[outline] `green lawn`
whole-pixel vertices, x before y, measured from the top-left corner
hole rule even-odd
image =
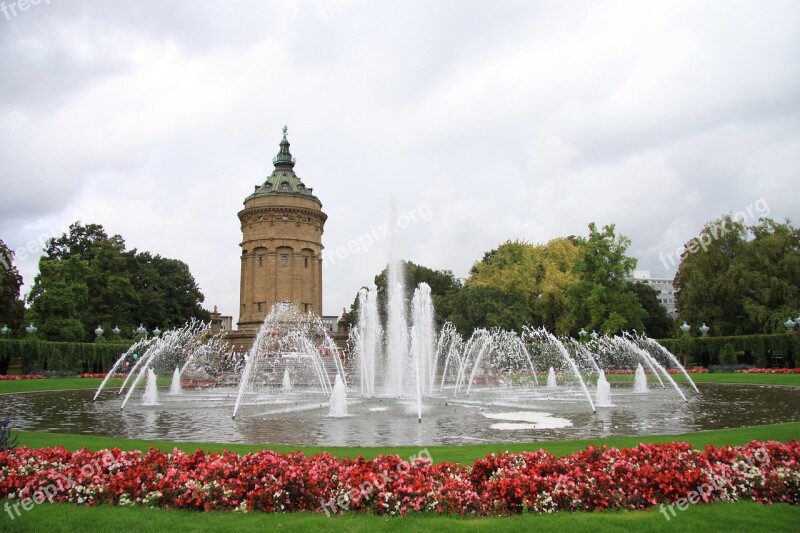
[[[55,378],[24,380],[6,380],[0,381],[0,394],[60,390],[74,390],[85,389],[96,390],[102,382],[102,378],[90,378],[68,377],[66,378]],[[106,385],[106,390],[110,390],[118,388],[122,385],[124,378],[111,378]],[[158,386],[169,386],[171,382],[171,378],[165,377],[161,377],[157,379]],[[133,381],[133,377],[129,382],[129,384]]]
[[[800,374],[756,374],[734,373],[697,373],[695,374],[690,374],[692,380],[697,383],[727,383],[761,385],[771,385],[800,386]],[[609,374],[605,376],[609,382],[633,382],[635,376],[631,374]],[[679,383],[687,383],[686,377],[682,373],[672,375],[673,379]],[[648,376],[648,382],[654,382],[655,378]]]
[[[97,507],[83,507],[65,504],[45,504],[37,506],[12,521],[5,512],[0,519],[0,530],[20,532],[67,531],[127,531],[148,532],[177,531],[185,532],[202,531],[304,531],[334,528],[338,531],[368,532],[379,531],[535,531],[539,532],[584,531],[624,532],[635,531],[657,532],[662,531],[796,531],[800,518],[800,507],[784,504],[768,506],[747,502],[732,504],[694,505],[667,520],[657,508],[647,511],[615,511],[591,513],[560,513],[549,515],[524,515],[508,517],[487,517],[478,519],[432,515],[410,515],[399,517],[348,514],[328,518],[323,514],[302,513],[290,514],[247,514],[211,512],[207,513],[141,508]]]
[[[517,452],[543,449],[557,455],[565,455],[582,450],[589,445],[603,445],[619,447],[633,447],[640,443],[669,442],[687,442],[700,449],[709,444],[717,446],[729,444],[740,445],[755,440],[769,440],[784,441],[800,439],[800,422],[785,423],[732,429],[705,431],[676,435],[618,437],[568,441],[545,441],[526,443],[507,443],[455,446],[431,446],[425,447],[434,462],[455,462],[470,464],[489,453],[506,451]],[[171,450],[176,447],[190,453],[198,449],[211,452],[226,450],[245,453],[267,448],[277,451],[285,452],[301,450],[309,456],[324,451],[339,457],[355,457],[360,455],[366,458],[373,458],[381,454],[392,453],[407,457],[420,451],[420,447],[410,446],[368,447],[328,447],[269,445],[252,445],[188,442],[153,441],[82,435],[30,432],[19,432],[18,444],[34,448],[46,447],[59,445],[73,450],[85,447],[96,450],[115,447],[124,450],[146,450],[150,445],[163,450]]]

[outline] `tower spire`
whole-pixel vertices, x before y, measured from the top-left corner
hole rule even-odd
[[[280,148],[278,155],[272,160],[276,168],[293,168],[295,164],[295,160],[291,155],[289,148],[290,144],[287,138],[288,128],[285,124],[282,129],[283,137],[279,144]]]

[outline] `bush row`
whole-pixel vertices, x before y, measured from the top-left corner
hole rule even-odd
[[[800,352],[800,335],[792,333],[733,336],[729,337],[687,337],[676,339],[667,339],[657,340],[660,344],[679,357],[688,356],[689,361],[705,366],[720,363],[720,357],[726,350],[726,346],[731,346],[739,363],[750,364],[760,367],[785,366],[793,367],[796,355]],[[737,361],[729,361],[725,364],[735,363]]]
[[[130,346],[131,342],[82,343],[60,342],[53,342],[33,340],[0,339],[0,374],[5,374],[11,359],[20,359],[23,374],[28,374],[35,370],[61,371],[78,373],[83,372],[102,372],[110,368],[115,360]]]

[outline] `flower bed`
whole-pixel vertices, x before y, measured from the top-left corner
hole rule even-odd
[[[800,374],[800,369],[796,368],[792,369],[786,368],[751,368],[747,369],[739,370],[737,372],[743,373],[766,374],[764,373],[773,374]]]
[[[605,374],[609,374],[632,375],[636,373],[635,369],[609,369],[604,371]],[[696,373],[707,373],[707,369],[702,367],[685,367],[686,372],[691,374]],[[683,372],[678,368],[666,368],[666,372],[670,374],[682,374]],[[652,373],[650,369],[644,369],[645,374],[650,374]]]
[[[187,454],[177,449],[170,453],[150,449],[147,453],[115,450],[94,452],[84,449],[73,453],[60,447],[39,449],[21,448],[0,452],[0,498],[40,503],[44,501],[69,502],[86,505],[138,505],[180,509],[284,512],[307,510],[336,514],[347,511],[400,515],[412,512],[454,513],[464,515],[501,515],[525,512],[588,511],[607,509],[645,509],[661,503],[672,503],[696,493],[701,502],[752,500],[764,503],[800,503],[800,443],[754,442],[744,446],[708,447],[702,452],[685,443],[645,444],[629,449],[587,447],[584,451],[558,458],[544,451],[493,455],[476,461],[472,467],[450,463],[432,464],[427,456],[407,461],[389,454],[372,460],[336,458],[326,454],[307,457],[298,452],[287,454],[265,451],[241,455],[229,452]]]
[[[27,380],[40,379],[44,379],[44,376],[38,375],[22,374],[24,375],[0,375],[0,381],[13,380]]]
[[[107,374],[105,373],[82,373],[78,375],[81,378],[105,378]],[[126,377],[127,374],[121,373],[115,373],[110,377]]]

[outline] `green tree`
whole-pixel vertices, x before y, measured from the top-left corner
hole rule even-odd
[[[764,219],[749,228],[727,216],[708,222],[698,237],[689,240],[675,279],[677,305],[681,318],[692,324],[709,323],[716,335],[736,335],[780,332],[787,317],[795,316],[800,294],[800,231],[789,222],[777,223],[770,219]]]
[[[653,338],[663,338],[672,337],[674,326],[673,320],[668,315],[665,308],[659,301],[657,290],[645,283],[637,282],[628,282],[627,286],[627,290],[633,293],[646,314],[642,320],[644,329],[644,333]]]
[[[573,239],[565,238],[552,240],[545,244],[535,245],[520,241],[508,241],[485,255],[483,260],[473,265],[466,285],[467,289],[481,287],[496,289],[492,294],[501,294],[504,302],[515,302],[512,308],[520,313],[512,322],[544,327],[561,334],[567,334],[573,325],[569,315],[568,290],[578,281],[574,268],[580,252]],[[477,322],[474,327],[489,327],[489,323]],[[487,293],[483,293],[480,298],[485,298]]]
[[[451,293],[461,291],[461,284],[450,270],[436,270],[408,261],[402,261],[405,283],[405,300],[410,304],[414,291],[420,283],[425,282],[431,287],[431,296],[434,306],[437,324],[441,324],[448,319],[450,304],[448,297]],[[375,276],[374,282],[378,292],[378,305],[382,320],[386,321],[386,312],[388,273],[388,266],[381,272]],[[353,325],[358,321],[358,296],[356,295],[350,311],[345,314],[345,319]]]
[[[496,327],[508,330],[521,331],[524,325],[529,325],[532,311],[528,306],[524,297],[516,291],[504,291],[499,288],[487,285],[469,285],[459,291],[451,293],[447,298],[448,308],[451,310],[447,318],[463,336],[469,336],[477,327],[491,328]]]
[[[587,239],[580,239],[580,253],[574,267],[579,281],[569,289],[570,315],[572,322],[571,332],[580,327],[595,330],[610,334],[625,330],[643,330],[646,313],[635,294],[627,289],[627,278],[636,266],[636,259],[625,255],[631,240],[624,236],[615,234],[614,224],[604,226],[600,232],[593,222],[589,226],[590,233]]]
[[[68,232],[50,241],[40,262],[40,273],[30,296],[31,316],[36,317],[47,337],[56,340],[94,340],[94,329],[99,325],[108,332],[116,325],[129,332],[142,322],[151,330],[157,326],[163,329],[179,326],[191,317],[209,321],[210,315],[201,305],[204,298],[186,264],[181,261],[134,250],[127,250],[124,239],[117,234],[109,237],[101,225],[76,222],[70,226]],[[48,294],[53,287],[57,295],[67,294],[78,286],[86,286],[86,298],[74,309],[69,309],[59,300],[61,315],[54,315],[47,310]],[[71,277],[64,279],[77,286],[59,286],[58,269],[52,264],[67,263],[74,260],[84,265],[86,269],[79,271],[73,266],[68,269]],[[78,323],[82,326],[83,336],[76,336],[75,332]]]
[[[15,335],[21,327],[24,315],[24,303],[19,299],[20,288],[23,283],[23,279],[13,261],[13,253],[1,239],[0,241],[0,329],[5,325],[11,330],[10,335]]]
[[[151,329],[155,327],[170,328],[181,325],[191,318],[210,321],[210,313],[201,306],[204,297],[190,271],[187,264],[179,260],[166,258],[146,252],[136,254],[133,281],[136,296],[137,310],[136,315],[137,323],[143,323]]]
[[[87,329],[81,320],[81,312],[86,306],[89,300],[89,291],[86,281],[89,274],[89,266],[87,262],[77,257],[72,257],[62,260],[56,260],[42,257],[39,262],[39,272],[36,277],[28,299],[30,306],[26,315],[26,321],[34,322],[38,328],[38,335],[48,340],[59,341],[84,341]]]
[[[93,330],[100,324],[107,330],[116,325],[130,325],[135,321],[136,307],[136,294],[131,281],[134,252],[127,251],[124,239],[119,234],[109,237],[101,225],[95,224],[82,225],[77,222],[70,225],[68,233],[50,241],[44,254],[47,258],[53,260],[63,260],[75,257],[87,262],[89,269],[84,281],[89,290],[89,298],[85,307],[80,310],[80,319],[86,329],[86,341],[94,338]]]

